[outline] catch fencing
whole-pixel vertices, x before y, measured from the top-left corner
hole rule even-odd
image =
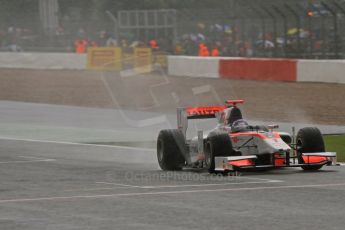
[[[247,1],[238,1],[226,8],[218,9],[196,10],[187,9],[178,11],[177,19],[178,17],[177,30],[179,35],[205,37],[208,43],[221,42],[225,39],[230,40],[226,48],[227,56],[277,57],[315,59],[340,59],[345,57],[345,1],[339,0],[309,1],[307,4],[306,1],[265,1]],[[250,52],[243,52],[243,49],[247,49],[250,45]]]
[[[43,33],[42,23],[36,11],[23,11],[14,25],[5,22],[0,22],[0,41],[2,45],[0,50],[7,51],[12,47],[10,41],[16,40],[21,49],[28,52],[74,52],[73,43],[77,37],[97,42],[99,46],[104,46],[107,36],[114,37],[121,46],[122,40],[127,40],[127,44],[139,43],[147,45],[150,39],[157,39],[163,52],[176,53],[177,47],[181,46],[183,55],[197,56],[197,43],[202,42],[207,43],[210,49],[215,46],[219,47],[221,56],[242,57],[270,57],[316,59],[341,59],[345,57],[345,0],[259,0],[232,0],[228,1],[214,1],[212,8],[206,9],[201,7],[172,9],[128,10],[110,8],[105,11],[91,6],[79,7],[72,7],[58,15],[59,28],[48,35]],[[12,39],[15,34],[19,35]],[[224,2],[229,2],[225,6]]]

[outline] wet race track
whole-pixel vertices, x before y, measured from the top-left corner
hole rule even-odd
[[[290,229],[294,227],[304,229],[343,229],[344,223],[345,167],[324,168],[321,172],[306,173],[299,169],[285,169],[254,173],[244,172],[230,176],[213,176],[201,171],[163,172],[158,169],[154,151],[147,149],[69,144],[63,143],[44,143],[25,141],[1,140],[0,175],[1,186],[0,193],[0,223],[1,229],[152,229],[223,229],[231,227],[244,229],[253,226],[257,229],[272,229],[272,226],[279,226],[279,229]]]
[[[23,103],[1,102],[2,135],[0,141],[0,229],[151,229],[284,229],[343,229],[345,222],[344,218],[345,170],[343,166],[323,168],[320,172],[305,172],[298,168],[275,170],[264,172],[243,172],[228,176],[211,175],[204,171],[194,170],[186,170],[179,172],[162,172],[158,167],[155,148],[149,147],[142,148],[119,146],[108,146],[101,143],[90,144],[90,140],[119,140],[126,142],[133,140],[148,141],[152,140],[160,129],[176,122],[172,121],[167,124],[144,126],[137,133],[135,128],[126,126],[116,111],[91,109]],[[146,122],[155,115],[142,113],[140,117]],[[331,130],[336,127],[322,127]],[[132,112],[126,112],[129,118]],[[169,120],[170,116],[164,117]]]

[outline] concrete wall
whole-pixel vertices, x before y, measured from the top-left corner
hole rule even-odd
[[[218,78],[219,76],[219,58],[213,57],[201,57],[181,56],[168,56],[168,74],[174,76],[182,76],[195,77]]]
[[[168,56],[168,71],[169,75],[176,76],[201,77],[216,78],[238,79],[276,81],[305,82],[313,82],[340,83],[345,84],[345,60],[300,60],[294,59],[240,58],[223,58],[225,57],[214,58],[178,56]]]
[[[345,60],[299,60],[297,66],[297,82],[317,82],[336,83],[340,83],[345,84]]]
[[[219,60],[219,73],[221,78],[234,79],[258,80],[261,81],[296,81],[296,60],[286,59],[251,59],[246,58],[237,60],[236,59],[226,60]]]
[[[4,52],[0,52],[0,68],[17,68],[40,69],[69,69],[82,70],[86,69],[87,58],[86,54],[64,53],[22,53]]]
[[[288,81],[307,82],[345,83],[345,60],[304,60],[282,59],[264,59],[242,58],[206,57],[176,56],[168,56],[168,74],[174,76],[178,76],[216,78],[245,79],[256,80]],[[85,70],[87,65],[87,54],[63,53],[24,53],[0,52],[0,68],[17,68],[40,69],[58,69]]]

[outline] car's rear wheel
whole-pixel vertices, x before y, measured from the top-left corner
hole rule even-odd
[[[174,171],[181,170],[183,165],[185,161],[184,157],[186,150],[185,142],[183,133],[179,130],[175,129],[169,130],[161,130],[158,136],[157,143],[157,157],[159,165],[162,170],[169,171]]]
[[[307,127],[299,130],[299,131],[296,138],[296,144],[298,160],[300,164],[304,164],[305,163],[302,157],[302,153],[306,153],[323,152],[325,151],[325,147],[323,138],[321,133],[319,129],[315,127]],[[307,170],[318,170],[323,167],[318,165],[316,166],[311,166],[305,165],[307,166],[302,166],[302,169]]]
[[[228,133],[218,132],[214,132],[210,133],[207,139],[205,146],[205,161],[206,167],[210,173],[214,173],[215,171],[215,157],[218,156],[230,156],[234,155],[234,151],[232,147],[232,143]]]

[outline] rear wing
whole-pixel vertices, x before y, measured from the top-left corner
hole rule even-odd
[[[245,100],[226,100],[225,105],[203,106],[192,107],[178,108],[177,111],[177,121],[178,129],[181,130],[185,137],[186,139],[186,135],[188,126],[188,120],[191,119],[201,119],[216,118],[218,114],[219,114],[224,110],[227,108],[232,107],[236,107],[238,103],[239,104],[243,104]]]
[[[197,106],[199,107],[194,107],[178,108],[177,111],[177,121],[178,129],[181,130],[185,137],[186,139],[186,134],[188,126],[188,120],[191,119],[203,119],[216,118],[217,114],[221,112],[228,107],[224,106]]]
[[[215,118],[217,113],[218,113],[226,109],[226,106],[202,106],[198,107],[189,107],[185,108],[186,116],[187,114],[187,119],[200,119]]]

